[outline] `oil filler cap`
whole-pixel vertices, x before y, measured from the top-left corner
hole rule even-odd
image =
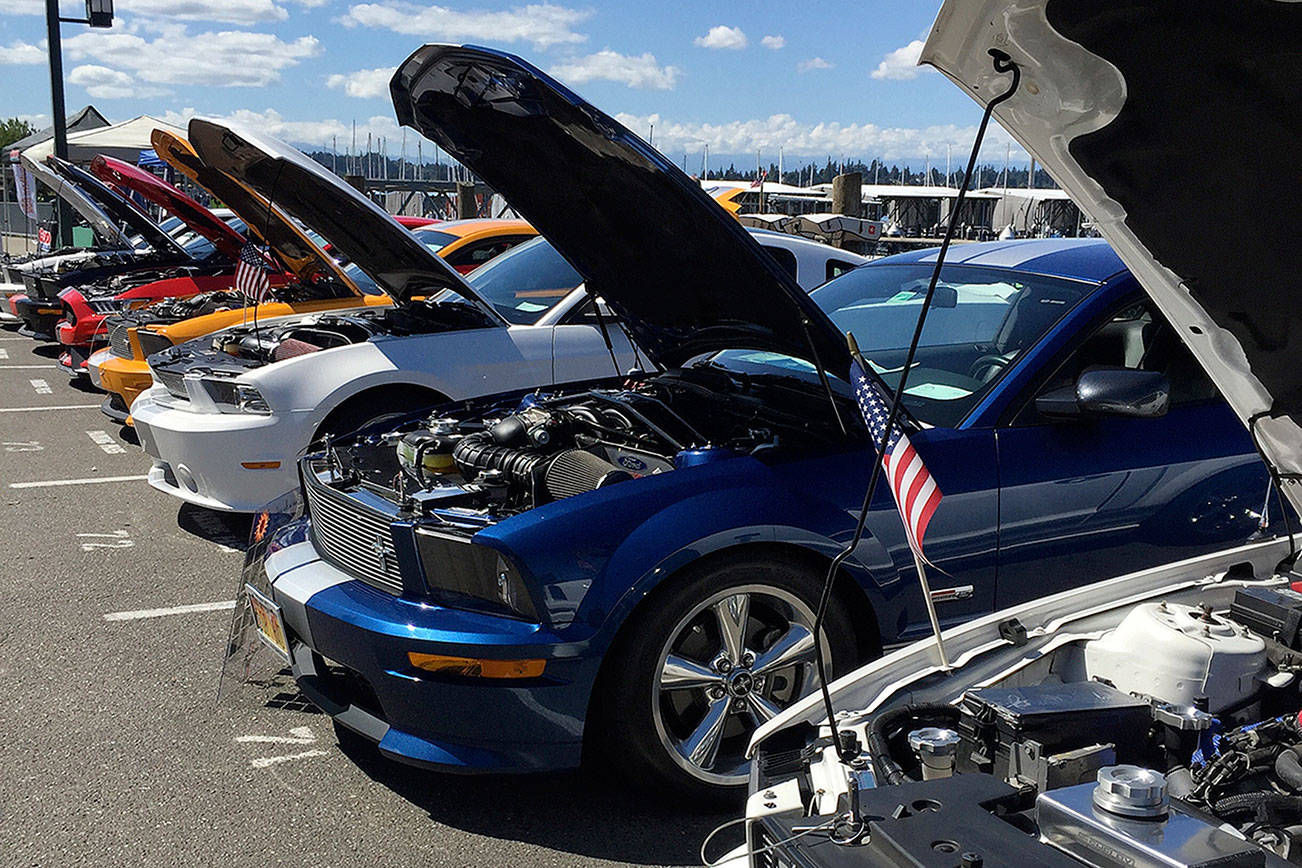
[[[1165,776],[1158,772],[1133,765],[1117,765],[1101,768],[1097,774],[1097,785],[1093,794],[1093,804],[1100,809],[1116,815],[1134,818],[1155,818],[1164,816],[1168,813],[1169,803]]]

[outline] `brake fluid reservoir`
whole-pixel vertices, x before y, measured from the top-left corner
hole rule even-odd
[[[1145,694],[1175,705],[1190,706],[1198,694],[1206,694],[1212,714],[1252,697],[1258,690],[1258,680],[1268,666],[1264,640],[1238,625],[1214,614],[1209,610],[1181,604],[1160,602],[1140,605],[1133,609],[1115,630],[1084,645],[1087,676],[1107,680],[1123,691]]]

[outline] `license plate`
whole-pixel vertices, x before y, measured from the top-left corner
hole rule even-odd
[[[280,607],[250,585],[245,584],[245,589],[260,639],[272,650],[289,663],[290,657],[287,635]]]

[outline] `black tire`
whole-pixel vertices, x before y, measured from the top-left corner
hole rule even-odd
[[[816,688],[813,654],[792,669],[759,673],[765,654],[796,632],[779,633],[781,618],[812,627],[823,577],[791,558],[745,555],[684,570],[657,588],[624,625],[608,657],[593,700],[589,732],[612,768],[619,767],[623,778],[643,783],[655,792],[709,804],[736,801],[744,792],[748,764],[739,756],[759,720]],[[730,600],[750,595],[744,648],[756,657],[753,664],[732,668],[718,686],[664,687],[676,683],[681,667],[667,666],[669,651],[681,651],[674,658],[705,665],[714,644],[728,645],[722,626]],[[846,607],[834,597],[824,622],[825,647],[830,659],[829,679],[855,663],[856,645],[854,626]],[[709,768],[693,763],[688,755],[707,741],[718,744]],[[711,720],[718,722],[718,737],[694,739]],[[727,651],[713,656],[715,673]],[[692,725],[696,712],[703,714],[699,725]],[[741,684],[743,670],[754,675]]]
[[[397,419],[408,414],[440,403],[446,399],[434,393],[413,387],[410,391],[387,387],[368,392],[364,392],[350,398],[330,413],[317,429],[313,440],[320,440],[323,436],[340,437],[387,419]]]

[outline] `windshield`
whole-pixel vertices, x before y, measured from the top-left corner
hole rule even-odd
[[[448,233],[426,228],[417,228],[411,232],[434,253],[438,253],[442,248],[455,241],[459,240],[457,236]]]
[[[1093,284],[1026,274],[1005,269],[953,266],[945,268],[926,322],[905,393],[905,404],[917,418],[932,425],[953,426],[959,422],[1015,361],[1094,288]],[[864,356],[891,389],[896,386],[933,268],[926,264],[864,266],[833,280],[810,295],[834,322],[839,331],[853,333]],[[813,373],[809,362],[771,353],[737,350],[719,354],[713,361],[758,372],[757,366],[777,366],[787,372]]]
[[[507,321],[514,325],[530,325],[535,323],[584,281],[583,277],[543,238],[538,237],[517,246],[491,260],[465,277],[470,286]],[[445,291],[436,300],[447,301],[460,297],[452,291]]]

